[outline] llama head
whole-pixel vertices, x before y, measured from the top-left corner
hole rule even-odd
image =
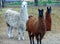
[[[39,15],[39,17],[43,17],[43,8],[42,10],[38,9]]]
[[[51,11],[51,5],[49,9],[47,6],[47,11],[50,15]]]
[[[27,2],[25,1],[23,1],[21,5],[21,7],[22,9],[27,8]]]

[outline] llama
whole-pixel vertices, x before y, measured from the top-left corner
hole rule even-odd
[[[23,1],[21,7],[21,12],[19,13],[15,11],[8,9],[5,14],[6,23],[8,28],[8,37],[10,38],[14,37],[13,36],[12,30],[13,28],[18,29],[18,40],[22,39],[23,41],[24,39],[24,33],[26,29],[26,23],[28,19],[28,15],[27,6],[27,2],[25,1]]]
[[[46,27],[47,31],[51,31],[51,21],[52,23],[51,18],[51,6],[49,9],[47,6],[47,9],[45,19]]]
[[[30,40],[30,44],[34,44],[34,37],[36,37],[37,43],[37,44],[41,44],[41,41],[44,36],[46,31],[45,26],[44,18],[43,13],[43,8],[42,10],[38,9],[39,13],[39,14],[38,18],[37,18],[33,16],[29,16],[29,18],[26,25],[27,26],[27,30],[29,35]]]

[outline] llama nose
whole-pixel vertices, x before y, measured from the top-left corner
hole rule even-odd
[[[24,6],[25,8],[25,5]]]

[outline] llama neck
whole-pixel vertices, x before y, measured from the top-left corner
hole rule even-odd
[[[22,15],[28,14],[27,8],[23,8],[22,10],[21,8],[21,13],[19,14],[24,14]]]
[[[28,20],[28,13],[27,8],[21,8],[20,17],[20,19],[25,21]]]
[[[43,17],[39,17],[38,20],[38,21],[41,26],[44,20],[44,18]]]
[[[39,23],[43,22],[44,17],[43,19],[43,17],[39,17],[38,19]]]
[[[38,20],[38,28],[41,33],[44,32],[45,32],[45,28],[44,17],[40,17]]]
[[[51,13],[46,12],[46,16],[47,18],[50,14]]]

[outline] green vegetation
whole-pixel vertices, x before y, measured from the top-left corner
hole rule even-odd
[[[60,4],[60,2],[56,1],[58,2],[54,1],[56,2],[50,1],[51,0],[45,1],[39,0],[38,3],[38,5],[42,5],[51,4]],[[22,2],[11,2],[9,3],[4,4],[7,6],[20,6]],[[29,2],[28,0],[28,5],[29,5],[33,6],[34,4],[34,2]]]

